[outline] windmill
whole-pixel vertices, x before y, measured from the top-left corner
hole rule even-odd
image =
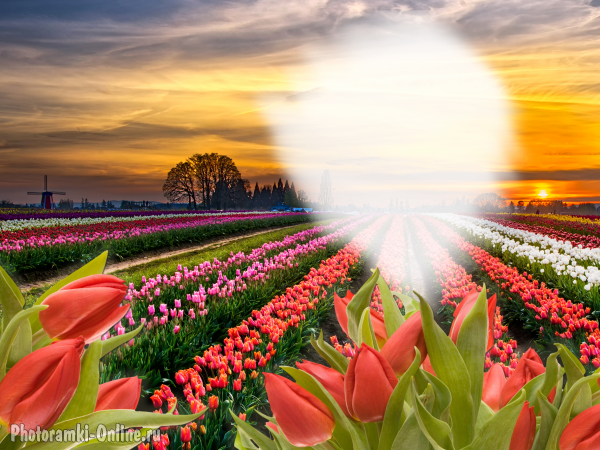
[[[60,195],[66,195],[66,192],[54,192],[48,191],[47,186],[47,175],[44,175],[44,192],[27,192],[28,195],[41,195],[41,207],[44,209],[52,209],[53,201],[53,194]]]

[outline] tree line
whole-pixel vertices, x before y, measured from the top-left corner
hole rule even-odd
[[[266,184],[260,189],[258,181],[252,191],[249,181],[243,178],[234,161],[228,156],[215,153],[195,154],[185,161],[179,163],[169,171],[163,186],[163,194],[171,202],[188,202],[188,209],[219,210],[244,209],[267,209],[282,202],[291,207],[305,207],[309,200],[303,190],[297,193],[293,182],[290,186],[287,180],[283,183],[281,179],[272,186]]]

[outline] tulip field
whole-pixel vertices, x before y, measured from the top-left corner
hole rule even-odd
[[[158,213],[121,212],[81,213],[28,214],[0,214],[0,263],[10,271],[17,273],[54,268],[79,261],[88,261],[107,249],[111,258],[119,260],[147,251],[200,242],[212,237],[221,236],[238,232],[311,221],[315,214],[301,213],[243,212],[212,212]]]
[[[67,449],[82,446],[147,450],[233,448],[279,450],[296,448],[386,450],[583,450],[600,449],[600,330],[600,268],[599,222],[583,217],[490,214],[473,216],[452,214],[327,216],[317,214],[233,213],[172,214],[94,213],[0,217],[0,303],[2,307],[0,359],[0,449]],[[194,259],[186,253],[170,259],[167,266],[136,266],[116,275],[102,275],[107,259],[246,230],[293,224],[297,227],[248,240],[248,245]],[[81,258],[87,254],[88,263],[28,302],[9,276]],[[43,436],[62,435],[80,424],[123,426],[110,446],[97,433],[89,438],[51,442]],[[331,318],[336,332],[319,330]]]

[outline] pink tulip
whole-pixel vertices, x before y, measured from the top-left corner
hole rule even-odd
[[[392,392],[398,381],[391,366],[380,353],[363,343],[358,351],[357,355],[351,360],[347,370],[344,382],[346,403],[348,411],[352,417],[365,423],[382,421],[384,416],[386,407]]]
[[[312,394],[295,383],[283,377],[269,373],[264,373],[265,386],[272,412],[286,438],[295,446],[314,446],[330,439],[335,426],[334,417],[325,404]]]
[[[57,340],[72,339],[82,336],[88,344],[97,339],[124,316],[129,309],[129,305],[119,306],[127,292],[127,288],[119,278],[109,275],[92,275],[72,282],[47,297],[41,304],[50,306],[45,310],[39,313],[39,319],[43,328],[50,338]]]

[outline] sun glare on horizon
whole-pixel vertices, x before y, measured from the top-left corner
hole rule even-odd
[[[540,190],[538,194],[539,197],[542,198],[547,198],[548,196],[548,194],[546,190]]]

